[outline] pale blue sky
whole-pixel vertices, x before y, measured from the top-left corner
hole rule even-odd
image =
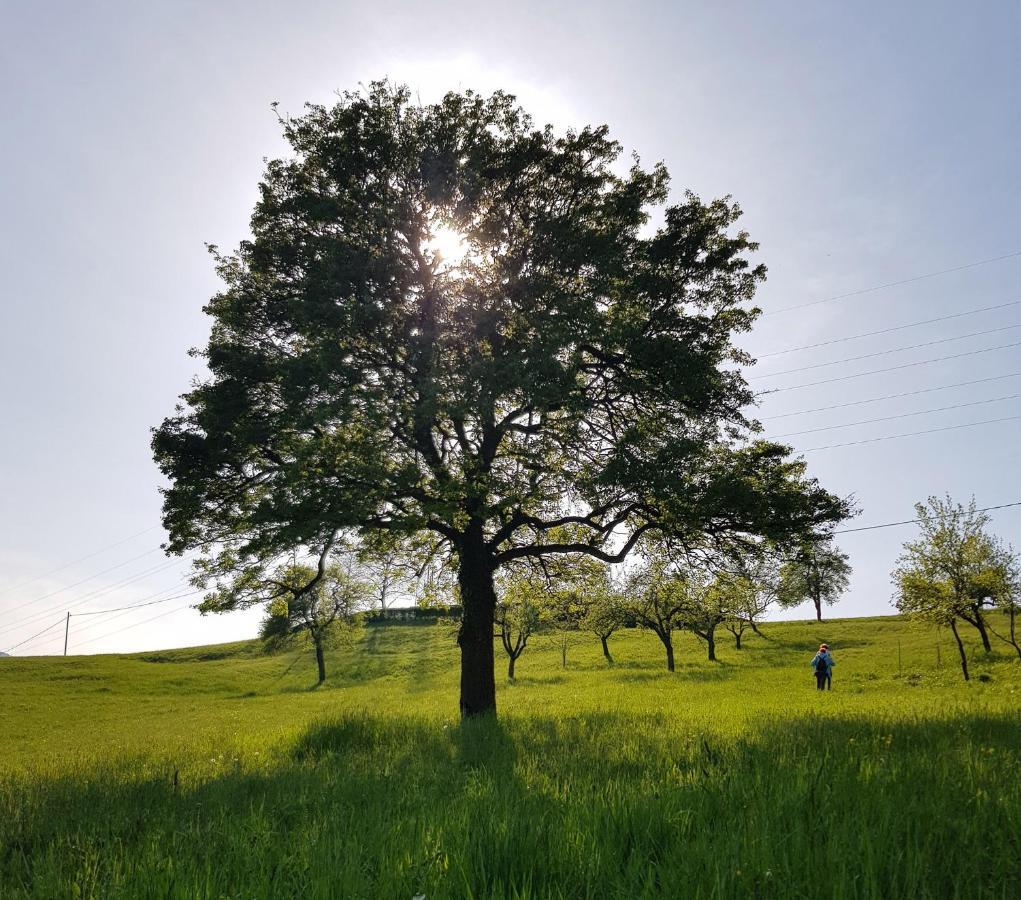
[[[165,416],[196,370],[186,348],[203,342],[207,327],[200,308],[217,286],[203,242],[232,248],[245,234],[263,158],[283,151],[270,101],[288,112],[380,76],[406,82],[429,101],[451,87],[514,91],[537,118],[562,125],[606,122],[626,148],[669,165],[677,192],[689,187],[705,197],[733,193],[771,271],[759,301],[769,311],[1021,250],[1021,188],[1016,167],[1021,137],[1021,6],[1014,3],[515,3],[511,4],[44,2],[0,3],[0,80],[4,93],[0,148],[0,367],[4,439],[0,444],[0,651],[73,612],[173,597],[184,568],[150,552],[163,537],[158,528],[50,575],[50,570],[158,524],[159,497],[147,430]],[[852,527],[911,518],[913,501],[944,490],[987,506],[1021,499],[1021,478],[1014,463],[1021,422],[1011,422],[809,453],[811,471],[836,492],[856,494],[864,512]],[[993,403],[790,438],[800,449],[1021,414],[1021,376],[828,412],[775,419],[780,414],[1021,371],[1021,348],[1016,347],[778,394],[764,401],[761,418],[777,434],[1002,397]],[[757,354],[1020,300],[1021,256],[836,302],[765,317],[746,345]],[[1021,341],[1021,328],[774,378],[769,373],[1020,323],[1021,305],[761,361],[756,388],[782,387]],[[112,617],[72,618],[71,651],[127,650],[252,636],[256,615],[210,619],[181,608],[187,598]],[[840,615],[889,612],[889,570],[909,527],[844,535],[856,574]],[[996,514],[995,530],[1021,545],[1021,508]],[[61,627],[14,652],[60,652]]]

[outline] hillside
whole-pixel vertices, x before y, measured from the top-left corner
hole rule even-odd
[[[329,681],[317,690],[312,654],[299,649],[267,655],[256,641],[141,654],[67,658],[9,658],[0,662],[0,848],[0,895],[78,896],[184,896],[602,897],[607,896],[808,896],[820,870],[835,878],[833,896],[947,896],[946,887],[971,880],[966,896],[1009,896],[1021,882],[1016,836],[1021,825],[1021,666],[999,647],[988,660],[972,642],[973,681],[963,683],[950,640],[894,617],[769,624],[739,652],[724,632],[714,664],[692,637],[678,637],[678,672],[666,673],[659,643],[646,632],[626,631],[610,639],[616,665],[608,667],[594,638],[578,635],[564,671],[552,637],[539,636],[519,661],[515,683],[499,682],[500,722],[459,727],[456,716],[457,653],[450,625],[369,626],[328,654]],[[816,693],[808,662],[821,639],[831,644],[837,661],[832,694]],[[818,842],[813,817],[826,821],[827,841]]]

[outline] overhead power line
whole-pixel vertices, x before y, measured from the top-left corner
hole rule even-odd
[[[845,363],[870,359],[906,351],[925,348],[979,336],[983,336],[1019,328],[1021,323],[1014,323],[995,328],[913,344],[865,354],[803,366],[791,369],[752,375],[749,380],[755,380],[770,377],[774,377],[837,365]]]
[[[940,412],[971,407],[1020,398],[1021,394],[1014,394],[1005,396],[945,406],[926,410],[917,411],[847,423],[809,429],[772,436],[775,440],[802,435],[853,427],[863,425],[896,420]]]
[[[189,593],[179,594],[175,596],[151,603],[139,604],[135,606],[123,608],[119,610],[110,610],[106,612],[114,613],[107,618],[91,622],[80,627],[76,628],[76,637],[80,637],[83,632],[87,632],[91,629],[104,626],[108,623],[132,614],[137,609],[160,603],[195,596],[203,592],[195,591]]]
[[[939,386],[892,394],[850,402],[785,413],[770,415],[771,420],[846,408],[893,399],[897,399],[961,387],[987,383],[1015,377],[1021,377],[1021,372],[1015,372],[1002,375]]]
[[[136,610],[197,595],[204,592],[200,590],[182,593],[156,600],[151,600],[122,607],[100,610],[82,612],[73,614],[67,612],[66,619],[62,619],[57,624],[65,623],[70,627],[70,619],[85,616],[116,614],[112,616],[114,620]],[[14,647],[20,647],[30,643],[36,638],[50,630],[56,626],[52,626],[24,640]],[[78,634],[104,622],[96,622],[91,625],[87,625],[77,630]]]
[[[798,450],[799,453],[806,453],[838,448],[865,444],[942,432],[985,425],[994,424],[1021,419],[1021,415],[1017,415],[995,419],[947,426],[908,433],[865,439]]]
[[[195,595],[204,592],[199,590],[186,593],[141,603],[115,608],[74,613],[72,617],[77,617],[109,614],[110,613],[133,610],[172,601],[178,599]]]
[[[118,564],[107,568],[74,583],[40,596],[24,601],[23,607],[52,597],[65,592],[81,585],[100,576],[116,570],[153,553],[158,552],[163,548],[157,547],[136,556],[130,558]]]
[[[906,520],[895,522],[837,530],[832,533],[836,534],[841,534],[881,529],[918,523],[921,520],[917,519]],[[1008,508],[1021,506],[1021,501],[1020,501],[983,508],[976,511],[978,512],[988,512]]]
[[[149,623],[184,610],[190,608],[190,604],[185,605],[161,613],[157,615],[141,621],[89,639],[75,645],[76,648],[102,640],[123,632]]]
[[[976,261],[946,269],[929,272],[894,281],[881,284],[858,290],[764,312],[762,316],[769,316],[843,300],[884,290],[890,288],[937,277],[986,265],[1014,258],[1021,257],[1021,249],[1003,255]]]
[[[6,593],[10,594],[51,575],[55,574],[81,562],[93,558],[161,527],[160,525],[154,525],[90,553],[56,567],[6,589]]]
[[[1000,304],[967,311],[886,328],[799,346],[757,355],[758,360],[795,352],[814,349],[864,338],[882,335],[895,332],[965,317],[989,311],[994,311],[1021,305],[1021,299]]]
[[[886,373],[944,361],[963,358],[1004,349],[1009,349],[1021,346],[1021,342],[1014,342],[1009,344],[1001,345],[903,364],[895,366],[817,381],[773,389],[761,392],[760,396],[787,391],[835,383],[871,375]]]
[[[65,618],[61,617],[58,621],[45,628],[41,631],[6,649],[3,653],[9,653],[13,650],[33,641],[44,634],[65,623]]]
[[[173,559],[141,572],[108,586],[95,589],[68,604],[61,602],[16,621],[7,623],[0,630],[0,634],[6,633],[15,628],[30,625],[45,618],[59,609],[70,610],[90,601],[109,594],[121,588],[159,573],[177,565],[180,560]]]

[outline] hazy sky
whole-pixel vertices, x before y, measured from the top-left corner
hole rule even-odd
[[[131,650],[250,637],[258,615],[201,618],[177,599],[186,569],[160,555],[158,473],[150,458],[149,435],[197,371],[186,350],[203,342],[208,327],[200,308],[217,287],[204,242],[231,248],[245,235],[264,158],[284,152],[270,102],[289,112],[381,76],[408,83],[426,102],[453,88],[508,89],[539,119],[562,126],[606,122],[626,148],[668,165],[675,190],[737,199],[771,273],[759,296],[767,315],[745,344],[760,357],[755,388],[787,388],[764,400],[760,417],[776,435],[883,417],[907,417],[790,437],[799,450],[1020,415],[1021,376],[793,417],[785,414],[1021,372],[1021,346],[808,387],[812,382],[1021,342],[1021,294],[1021,255],[797,311],[779,309],[1021,251],[1021,97],[1021,4],[832,2],[552,3],[137,2],[0,2],[0,6],[0,81],[4,95],[0,147],[0,423],[0,651],[73,613],[156,600],[150,607],[109,616],[71,618],[71,651]],[[942,491],[987,506],[1021,500],[1016,458],[1021,421],[1007,422],[809,452],[810,469],[833,492],[856,495],[864,512],[850,527],[910,519],[912,502]],[[890,612],[889,569],[910,526],[842,535],[856,573],[839,615]],[[766,357],[768,353],[992,306],[1003,308],[811,350]],[[778,372],[962,335],[969,338],[773,377]],[[1021,545],[1021,507],[995,514],[995,531]],[[58,626],[13,652],[61,652],[64,628]]]

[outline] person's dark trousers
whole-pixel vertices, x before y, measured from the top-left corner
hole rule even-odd
[[[816,673],[817,685],[817,690],[824,690],[827,678],[827,674],[824,672]]]
[[[831,691],[832,687],[832,672],[827,672],[825,677],[826,685],[826,689]]]

